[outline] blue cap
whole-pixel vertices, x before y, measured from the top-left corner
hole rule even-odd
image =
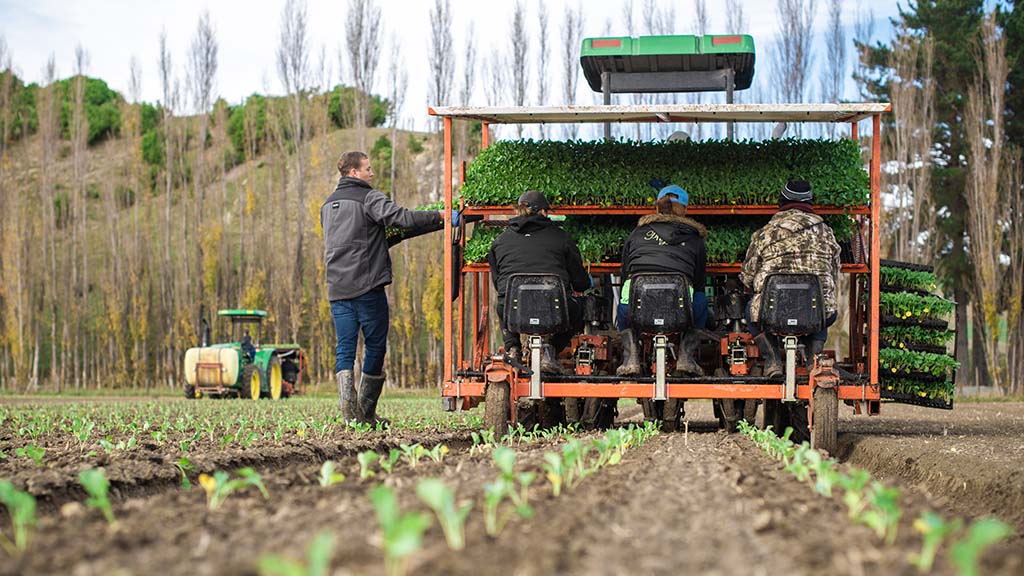
[[[657,197],[658,201],[664,197],[670,196],[671,201],[686,206],[688,205],[688,193],[679,186],[674,184],[672,185],[668,185],[661,189]]]

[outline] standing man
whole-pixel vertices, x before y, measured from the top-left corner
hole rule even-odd
[[[390,422],[376,416],[376,406],[385,381],[383,370],[389,324],[389,307],[384,288],[392,282],[391,263],[388,250],[391,244],[386,237],[385,227],[400,228],[406,238],[442,229],[444,220],[442,212],[408,210],[396,204],[388,196],[370,186],[374,173],[367,154],[353,150],[342,155],[337,164],[341,177],[335,190],[321,206],[320,219],[324,235],[326,282],[337,337],[335,369],[339,392],[339,402],[344,418],[373,425]],[[358,338],[361,329],[364,341],[364,356],[361,381],[357,393],[353,369]],[[458,225],[458,214],[453,212],[453,225]]]
[[[765,376],[771,378],[783,375],[783,366],[775,346],[760,329],[760,314],[764,284],[769,275],[780,273],[791,274],[815,274],[819,279],[824,303],[826,328],[803,339],[808,360],[823,351],[827,336],[827,328],[835,322],[837,314],[837,300],[836,291],[840,269],[840,248],[830,227],[815,211],[812,203],[813,195],[810,183],[803,180],[790,180],[780,192],[779,210],[765,226],[753,234],[741,269],[740,280],[753,294],[747,309],[748,328],[765,360]]]

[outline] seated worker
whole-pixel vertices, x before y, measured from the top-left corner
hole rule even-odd
[[[242,352],[248,357],[250,362],[254,361],[256,350],[248,329],[244,329],[240,345]]]
[[[497,311],[507,355],[516,363],[521,357],[520,335],[506,329],[504,313],[505,294],[510,276],[518,273],[543,274],[554,274],[560,277],[565,287],[568,299],[567,307],[570,324],[575,332],[582,324],[582,307],[570,291],[581,292],[591,287],[591,279],[583,266],[580,252],[574,240],[554,222],[548,218],[549,203],[541,192],[529,189],[520,196],[514,208],[516,216],[510,219],[506,230],[493,241],[488,257],[492,278],[497,294]],[[556,354],[570,344],[573,332],[553,335],[542,347],[541,372],[558,373],[562,372]]]
[[[784,370],[777,351],[760,329],[759,322],[763,287],[769,275],[780,273],[818,275],[825,307],[826,328],[804,340],[807,358],[822,352],[827,336],[827,327],[835,323],[837,306],[836,289],[840,267],[840,249],[832,230],[814,210],[812,203],[813,196],[810,183],[803,180],[790,180],[780,193],[779,210],[765,226],[754,233],[742,266],[740,280],[753,294],[748,306],[748,328],[766,361],[765,377],[780,377]]]
[[[640,349],[634,333],[628,324],[629,280],[636,273],[676,273],[684,275],[690,283],[694,329],[684,336],[680,346],[676,372],[685,376],[701,376],[704,372],[692,357],[699,340],[699,331],[705,327],[708,315],[707,300],[704,291],[706,272],[706,250],[704,240],[708,232],[703,225],[685,216],[688,203],[688,194],[680,186],[668,185],[660,190],[655,203],[656,213],[642,217],[624,244],[621,261],[624,283],[617,316],[617,326],[621,333],[624,352],[623,364],[615,371],[620,376],[640,375],[641,370]]]

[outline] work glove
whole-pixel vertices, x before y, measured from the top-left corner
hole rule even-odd
[[[453,209],[451,212],[451,216],[452,226],[455,227],[459,226],[461,214],[458,210]]]

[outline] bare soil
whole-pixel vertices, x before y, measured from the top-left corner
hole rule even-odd
[[[335,534],[334,574],[381,574],[384,570],[376,519],[365,493],[380,481],[397,488],[403,509],[424,509],[412,492],[417,479],[440,476],[463,498],[476,501],[467,526],[467,548],[458,554],[449,551],[436,520],[409,566],[410,574],[878,574],[917,574],[905,560],[920,544],[910,523],[925,509],[971,518],[992,512],[1021,528],[1021,475],[1024,404],[964,404],[951,413],[885,405],[882,417],[843,418],[840,424],[841,457],[904,489],[904,514],[895,546],[884,546],[868,528],[851,523],[839,498],[822,498],[741,437],[716,431],[708,401],[687,403],[688,433],[663,434],[628,452],[620,464],[603,469],[557,499],[541,477],[530,491],[536,517],[513,520],[496,540],[483,533],[482,486],[497,476],[488,454],[471,454],[468,431],[340,433],[326,440],[292,439],[245,452],[200,443],[190,453],[198,472],[251,466],[261,473],[271,496],[265,501],[255,489],[230,496],[219,510],[209,511],[201,488],[183,491],[166,449],[153,445],[86,461],[74,450],[54,453],[56,439],[48,439],[46,465],[38,469],[23,459],[0,460],[0,474],[41,498],[41,520],[28,554],[0,564],[0,574],[256,574],[259,557],[274,553],[301,559],[314,535],[324,530]],[[360,481],[357,452],[416,442],[429,446],[443,441],[453,450],[441,464],[423,461],[415,468],[399,464],[393,473]],[[85,496],[76,485],[78,470],[101,465],[112,480],[117,525],[110,528],[97,511],[82,507]],[[1024,574],[1024,547],[1018,537],[986,553],[986,574]],[[544,452],[558,449],[559,439],[517,445],[520,468],[539,470]],[[348,477],[342,484],[323,489],[317,482],[320,464],[333,459]],[[621,403],[624,419],[640,419],[634,405]],[[954,569],[940,557],[935,573],[952,574]],[[7,517],[0,517],[0,529],[8,531]]]

